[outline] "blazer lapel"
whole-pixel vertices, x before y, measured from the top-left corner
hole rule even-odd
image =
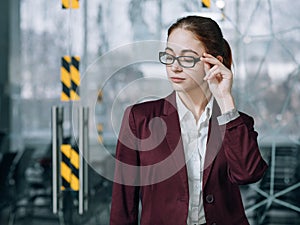
[[[164,114],[162,118],[163,118],[166,123],[167,128],[166,139],[167,142],[169,146],[169,148],[171,152],[171,156],[175,163],[176,167],[176,168],[185,184],[186,188],[188,188],[187,172],[184,153],[182,140],[181,137],[181,133],[179,119],[177,111],[176,102],[176,96],[174,91],[172,94],[165,98],[164,110]]]
[[[183,181],[187,189],[188,188],[187,171],[182,140],[181,135],[180,124],[176,104],[176,96],[174,91],[172,94],[165,98],[164,109],[164,114],[162,117],[166,123],[167,128],[166,139],[170,149],[172,157]],[[213,110],[212,116],[210,120],[209,127],[207,143],[205,159],[204,165],[203,180],[203,188],[206,184],[208,179],[215,159],[222,145],[223,138],[224,136],[224,132],[221,132],[220,127],[217,120],[217,116],[221,115],[220,109],[216,101],[214,101]]]
[[[216,102],[217,101],[214,101],[213,110],[212,116],[210,120],[209,127],[207,143],[205,159],[204,163],[203,180],[203,187],[205,187],[213,165],[216,157],[222,145],[222,143],[224,136],[224,132],[221,132],[220,127],[217,120],[217,116],[221,115],[219,107]]]

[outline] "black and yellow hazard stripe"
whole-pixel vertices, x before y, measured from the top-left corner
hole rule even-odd
[[[80,100],[79,92],[80,80],[80,74],[79,69],[80,57],[78,56],[72,56],[71,61],[70,69],[71,75],[71,87],[70,94],[71,100],[76,101],[76,100]]]
[[[62,183],[61,190],[72,189],[70,190],[78,191],[79,189],[79,164],[80,162],[78,149],[73,149],[70,144],[62,144],[61,147],[62,158],[61,165],[61,173]]]
[[[211,4],[210,0],[202,0],[202,6],[205,8],[210,8]]]
[[[60,169],[61,173],[62,183],[61,190],[69,189],[70,187],[71,174],[71,170],[69,166],[70,162],[69,157],[70,157],[71,145],[67,144],[63,144],[62,146],[61,144],[61,152],[62,157],[60,165]]]
[[[71,8],[74,9],[78,9],[79,7],[79,0],[62,0],[62,7],[63,9],[67,9]]]
[[[69,100],[75,101],[80,100],[79,92],[80,80],[80,74],[79,69],[80,57],[78,56],[64,56],[63,58],[62,56],[61,69],[61,78],[62,88],[61,97],[61,101],[71,101]]]
[[[61,97],[61,101],[69,101],[70,99],[71,80],[70,68],[71,58],[68,56],[63,56],[61,60],[61,78],[62,88]]]

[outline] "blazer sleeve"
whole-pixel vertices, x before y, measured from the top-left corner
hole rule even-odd
[[[110,225],[138,225],[138,216],[139,194],[138,180],[139,176],[138,168],[139,162],[139,157],[137,149],[136,133],[134,119],[130,106],[125,111],[123,118],[118,141],[116,149],[115,171],[113,187],[112,192],[112,200],[110,216]]]
[[[261,179],[264,173],[268,166],[261,156],[257,141],[258,134],[254,129],[254,122],[253,118],[243,113],[240,113],[240,116],[236,119],[226,124],[221,126],[224,133],[224,138],[223,143],[225,154],[228,164],[228,171],[227,171],[229,178],[232,183],[241,184],[247,184],[256,182]]]

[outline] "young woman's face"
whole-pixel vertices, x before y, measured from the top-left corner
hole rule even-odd
[[[204,66],[203,62],[199,61],[191,68],[185,68],[179,64],[176,59],[172,65],[167,65],[166,69],[168,77],[175,91],[189,92],[196,89],[202,89],[204,92],[207,88],[207,82],[202,80],[205,75]],[[196,39],[192,32],[180,28],[176,28],[178,29],[173,30],[169,36],[166,49],[166,53],[170,54],[176,57],[181,56],[191,56],[197,59],[201,57],[205,51],[205,49],[203,45],[200,41]]]

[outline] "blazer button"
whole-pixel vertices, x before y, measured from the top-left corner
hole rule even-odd
[[[206,196],[206,202],[210,204],[214,202],[214,198],[213,195],[210,194]]]

